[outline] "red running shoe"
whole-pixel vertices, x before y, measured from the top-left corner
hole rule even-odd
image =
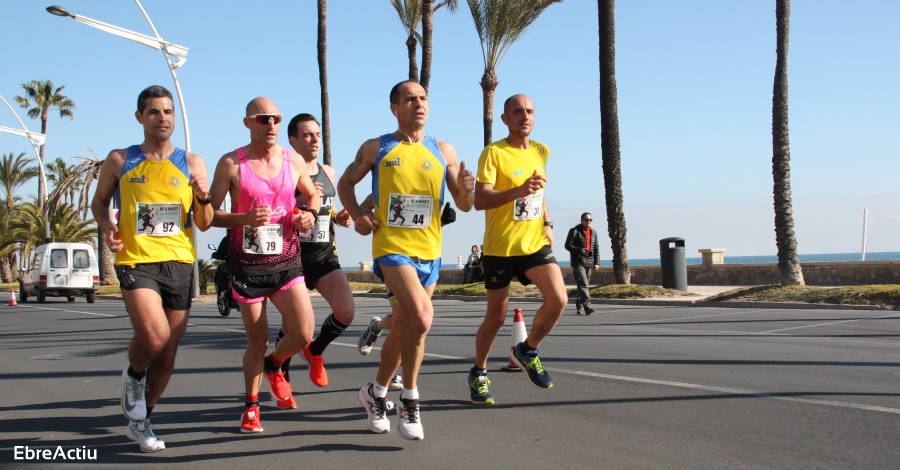
[[[327,373],[324,368],[324,360],[322,355],[313,355],[310,351],[310,345],[307,345],[302,351],[301,356],[308,365],[310,378],[313,383],[319,387],[324,387],[328,385],[328,378]]]
[[[242,416],[241,431],[243,433],[259,433],[263,431],[260,420],[259,409],[255,405],[250,407],[246,408]]]
[[[288,400],[292,395],[292,390],[289,382],[286,381],[284,377],[283,371],[280,369],[274,373],[264,370],[264,375],[268,380],[270,385],[270,389],[273,395],[279,400]]]
[[[287,409],[296,409],[297,407],[296,401],[292,395],[288,400],[283,400],[277,399],[277,408],[282,410]]]

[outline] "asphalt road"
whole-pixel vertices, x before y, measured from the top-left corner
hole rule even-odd
[[[195,303],[190,326],[181,345],[173,379],[153,414],[155,427],[168,449],[147,455],[123,435],[126,422],[120,409],[121,378],[132,328],[120,301],[99,300],[94,305],[51,298],[45,303],[0,308],[0,468],[44,467],[48,464],[14,460],[15,447],[97,450],[97,461],[81,462],[85,468],[189,467],[194,468],[674,468],[897,468],[900,464],[900,359],[900,313],[863,311],[730,309],[667,307],[599,307],[593,316],[575,316],[572,306],[541,348],[542,358],[556,385],[548,391],[532,387],[521,374],[498,371],[508,358],[509,327],[500,334],[489,373],[497,405],[479,408],[469,403],[465,379],[474,351],[474,336],[485,306],[482,302],[438,301],[420,384],[425,441],[405,441],[395,431],[381,436],[368,432],[356,391],[375,376],[378,353],[360,357],[355,346],[358,335],[373,315],[383,316],[390,308],[384,299],[357,298],[357,321],[324,353],[331,384],[322,390],[309,383],[303,362],[296,357],[291,371],[298,410],[278,411],[265,383],[261,394],[263,434],[246,436],[238,431],[244,395],[240,361],[245,343],[240,316],[220,317],[211,303]],[[318,325],[330,313],[322,298],[313,298]],[[276,333],[281,318],[270,308],[271,332]],[[527,325],[538,305],[523,302]]]

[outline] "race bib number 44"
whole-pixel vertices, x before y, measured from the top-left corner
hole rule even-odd
[[[283,241],[283,226],[280,224],[270,224],[257,227],[244,226],[243,235],[243,252],[251,254],[273,255],[282,253]]]
[[[305,232],[300,233],[299,237],[301,243],[326,243],[331,242],[330,237],[330,224],[331,216],[328,214],[318,216],[317,224]]]
[[[517,221],[526,220],[531,220],[539,217],[543,217],[543,208],[544,192],[540,191],[525,197],[515,199],[513,210],[513,219]]]
[[[136,235],[163,236],[174,236],[179,234],[181,229],[182,213],[182,205],[179,203],[147,203],[137,202],[136,207]]]
[[[387,222],[387,225],[392,227],[413,228],[426,228],[430,225],[433,213],[433,198],[429,196],[394,194],[390,194]]]

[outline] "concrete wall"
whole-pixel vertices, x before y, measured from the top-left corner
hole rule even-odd
[[[822,286],[835,285],[900,284],[900,260],[890,261],[822,262],[802,263],[801,267],[807,285],[818,285]],[[777,263],[768,264],[722,264],[705,267],[701,265],[687,265],[688,285],[758,285],[779,283]],[[632,284],[651,285],[662,285],[661,268],[657,266],[631,266]],[[612,267],[602,267],[599,271],[592,273],[590,280],[592,285],[616,283]],[[345,271],[350,282],[359,282],[382,283],[371,271]],[[441,270],[439,284],[460,284],[462,280],[462,270]],[[566,285],[575,285],[572,268],[561,268]]]

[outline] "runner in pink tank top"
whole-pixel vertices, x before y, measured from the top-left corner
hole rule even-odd
[[[292,390],[281,369],[283,362],[306,347],[314,333],[315,322],[302,271],[298,231],[308,231],[316,223],[322,202],[310,178],[307,165],[299,154],[276,145],[282,116],[273,102],[265,98],[256,98],[248,104],[244,124],[251,132],[250,144],[225,155],[219,161],[210,192],[213,206],[218,209],[229,193],[232,201],[231,213],[216,209],[213,225],[229,228],[229,261],[233,269],[232,288],[234,296],[239,303],[248,341],[244,362],[246,401],[241,423],[241,432],[262,432],[258,396],[261,373],[266,374],[273,396],[282,401],[292,398]],[[284,336],[268,356],[268,322],[266,316],[266,298],[281,312]],[[307,210],[293,215],[295,187],[308,199]]]

